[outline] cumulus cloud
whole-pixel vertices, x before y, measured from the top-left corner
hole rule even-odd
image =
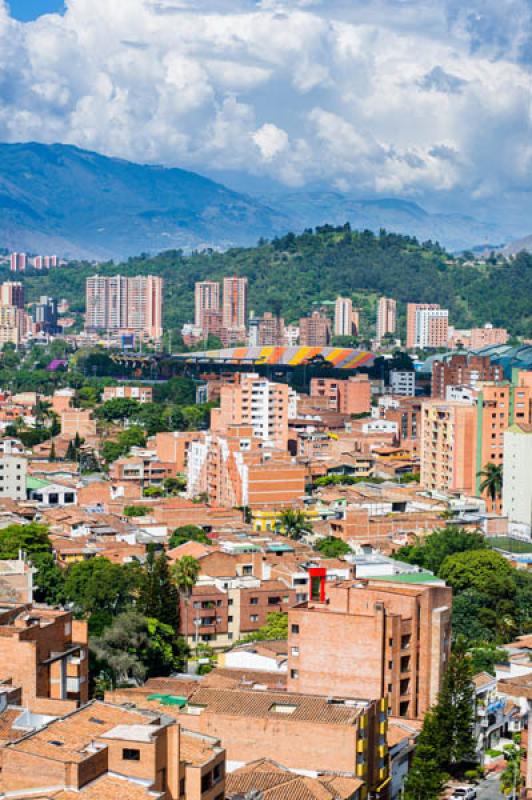
[[[460,190],[473,196],[494,197],[502,191],[530,190],[532,181],[531,104],[532,21],[530,0],[484,0],[427,2],[417,0],[175,0],[68,0],[65,15],[48,15],[28,24],[12,20],[5,0],[0,0],[0,140],[61,141],[138,161],[164,163],[201,171],[234,170],[274,179],[290,186],[331,185],[346,191],[407,194]]]

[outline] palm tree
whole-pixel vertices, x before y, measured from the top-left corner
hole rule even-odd
[[[192,590],[197,581],[201,568],[198,560],[191,556],[185,555],[177,561],[172,568],[172,576],[175,584],[179,592],[184,594],[185,616],[185,630],[184,637],[186,642],[188,634],[188,612]]]
[[[278,518],[279,526],[290,539],[299,540],[307,533],[311,532],[311,526],[305,513],[298,509],[291,509],[289,508],[282,511]]]
[[[503,481],[503,470],[502,465],[497,465],[491,462],[488,462],[481,471],[476,474],[483,479],[479,487],[481,492],[486,492],[494,505],[500,496],[501,498]]]

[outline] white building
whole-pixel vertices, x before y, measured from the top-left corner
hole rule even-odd
[[[447,309],[422,309],[417,310],[415,322],[415,346],[422,349],[440,347],[445,347],[447,343],[448,333],[448,319],[449,313]]]
[[[502,498],[504,515],[508,517],[510,530],[515,533],[532,537],[532,424],[518,423],[510,427],[504,434],[504,474]]]
[[[27,462],[26,458],[14,455],[3,454],[0,458],[0,497],[8,497],[14,500],[26,500],[26,488]]]
[[[392,370],[390,373],[390,386],[392,395],[408,396],[411,397],[415,396],[415,371],[406,371]]]
[[[338,297],[335,304],[334,331],[334,336],[351,336],[353,332],[353,307],[352,300],[349,298]]]

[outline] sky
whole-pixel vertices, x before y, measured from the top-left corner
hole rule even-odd
[[[503,204],[514,213],[532,216],[532,0],[251,0],[66,0],[66,4],[52,0],[0,0],[0,141],[63,142],[138,161],[184,167],[209,175],[244,176],[249,189],[275,185],[289,191],[319,187],[365,196],[400,196],[465,209],[471,204],[493,209]]]

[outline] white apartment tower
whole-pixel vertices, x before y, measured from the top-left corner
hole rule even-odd
[[[392,334],[396,332],[397,318],[397,301],[391,298],[381,297],[378,304],[376,324],[376,339],[380,342],[386,334]]]

